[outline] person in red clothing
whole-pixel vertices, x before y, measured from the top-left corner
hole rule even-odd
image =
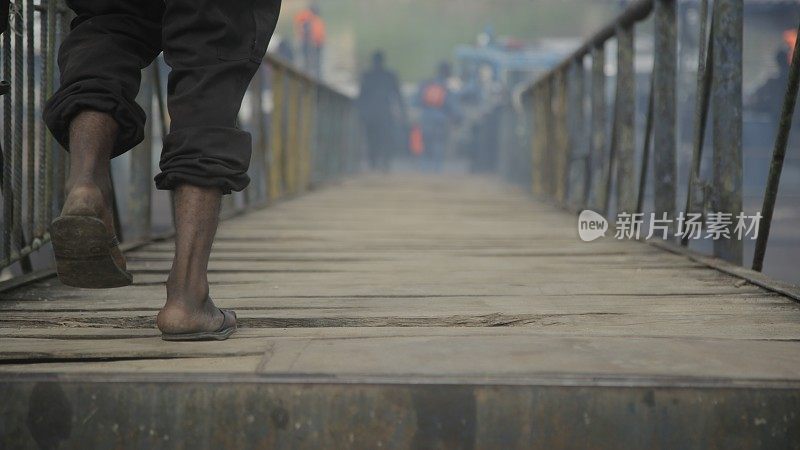
[[[421,83],[414,104],[420,109],[420,122],[422,138],[424,149],[421,160],[423,170],[437,172],[442,172],[446,151],[448,144],[451,125],[459,121],[461,117],[456,96],[448,87],[448,81],[451,75],[451,68],[448,62],[441,62],[436,76]]]
[[[302,63],[304,68],[311,73],[318,77],[321,77],[321,62],[322,50],[325,44],[326,36],[326,26],[325,22],[320,15],[318,6],[313,4],[308,7],[303,9],[296,14],[294,18],[294,26],[296,37],[301,47],[301,53],[303,57]]]

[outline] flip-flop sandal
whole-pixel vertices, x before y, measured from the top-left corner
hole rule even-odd
[[[228,339],[237,329],[237,317],[235,312],[231,310],[218,308],[223,315],[224,321],[218,330],[209,332],[179,333],[172,334],[168,333],[162,333],[162,340],[169,341],[206,341],[215,340],[220,341]]]
[[[63,284],[75,287],[95,289],[121,287],[132,284],[132,275],[117,265],[112,255],[112,251],[119,246],[119,242],[115,236],[109,233],[105,225],[100,219],[90,216],[66,215],[55,219],[51,225],[51,238],[54,249],[58,277]]]

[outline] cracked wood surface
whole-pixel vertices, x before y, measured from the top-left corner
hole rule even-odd
[[[222,223],[210,266],[212,295],[220,306],[237,309],[242,330],[223,343],[162,343],[154,326],[154,316],[164,301],[164,283],[172,258],[172,242],[155,242],[127,254],[135,285],[124,289],[97,291],[70,289],[50,279],[0,294],[0,372],[66,372],[253,373],[294,376],[302,375],[473,378],[477,379],[547,375],[625,377],[681,377],[775,380],[800,380],[800,306],[787,298],[675,254],[645,244],[604,239],[589,244],[578,241],[574,217],[495,180],[460,176],[435,177],[397,176],[364,176]]]

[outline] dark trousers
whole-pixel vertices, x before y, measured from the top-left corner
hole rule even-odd
[[[200,186],[218,187],[225,193],[244,189],[250,181],[247,175],[251,151],[251,136],[236,127],[236,120],[244,94],[262,59],[278,18],[281,0],[67,0],[68,5],[77,15],[58,53],[61,86],[45,106],[44,119],[52,133],[65,149],[69,149],[69,123],[74,116],[85,109],[109,113],[119,123],[119,134],[112,157],[128,151],[143,140],[145,113],[135,100],[139,88],[141,72],[163,49],[165,60],[171,69],[168,79],[167,100],[171,120],[170,131],[165,140],[160,161],[161,172],[154,178],[159,189],[171,189],[184,183]]]
[[[374,170],[389,171],[391,160],[391,156],[396,145],[394,141],[395,136],[393,123],[390,114],[377,114],[363,121],[367,140],[367,152],[370,168]]]
[[[442,172],[444,165],[444,160],[448,144],[449,137],[447,132],[440,128],[423,126],[422,130],[424,146],[425,148],[421,159],[422,171]]]

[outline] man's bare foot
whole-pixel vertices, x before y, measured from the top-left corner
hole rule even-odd
[[[116,232],[112,211],[113,193],[110,175],[110,159],[118,132],[118,124],[109,114],[88,110],[76,115],[70,123],[70,173],[66,185],[67,194],[61,215],[89,216],[100,219],[108,230],[109,236],[115,236]],[[118,248],[112,250],[112,255],[118,266],[124,270],[127,266],[124,257]]]
[[[201,332],[211,332],[219,330],[222,326],[224,321],[224,315],[207,294],[202,300],[190,299],[179,299],[173,295],[164,307],[159,312],[157,318],[157,326],[162,333],[169,334],[183,334]]]
[[[126,286],[132,284],[132,275],[126,271],[126,262],[118,246],[113,217],[113,193],[110,174],[110,159],[116,140],[118,125],[111,115],[94,111],[82,111],[71,120],[69,144],[70,156],[70,171],[67,183],[67,194],[61,215],[52,222],[50,229],[58,276],[63,284],[83,288],[109,288]]]
[[[170,340],[226,339],[236,328],[236,318],[233,312],[224,312],[217,308],[209,296],[209,284],[207,278],[208,263],[215,233],[217,228],[221,197],[221,191],[216,188],[194,186],[183,184],[174,190],[175,221],[176,225],[175,256],[167,284],[167,302],[156,318],[158,327],[163,333],[162,338]]]

